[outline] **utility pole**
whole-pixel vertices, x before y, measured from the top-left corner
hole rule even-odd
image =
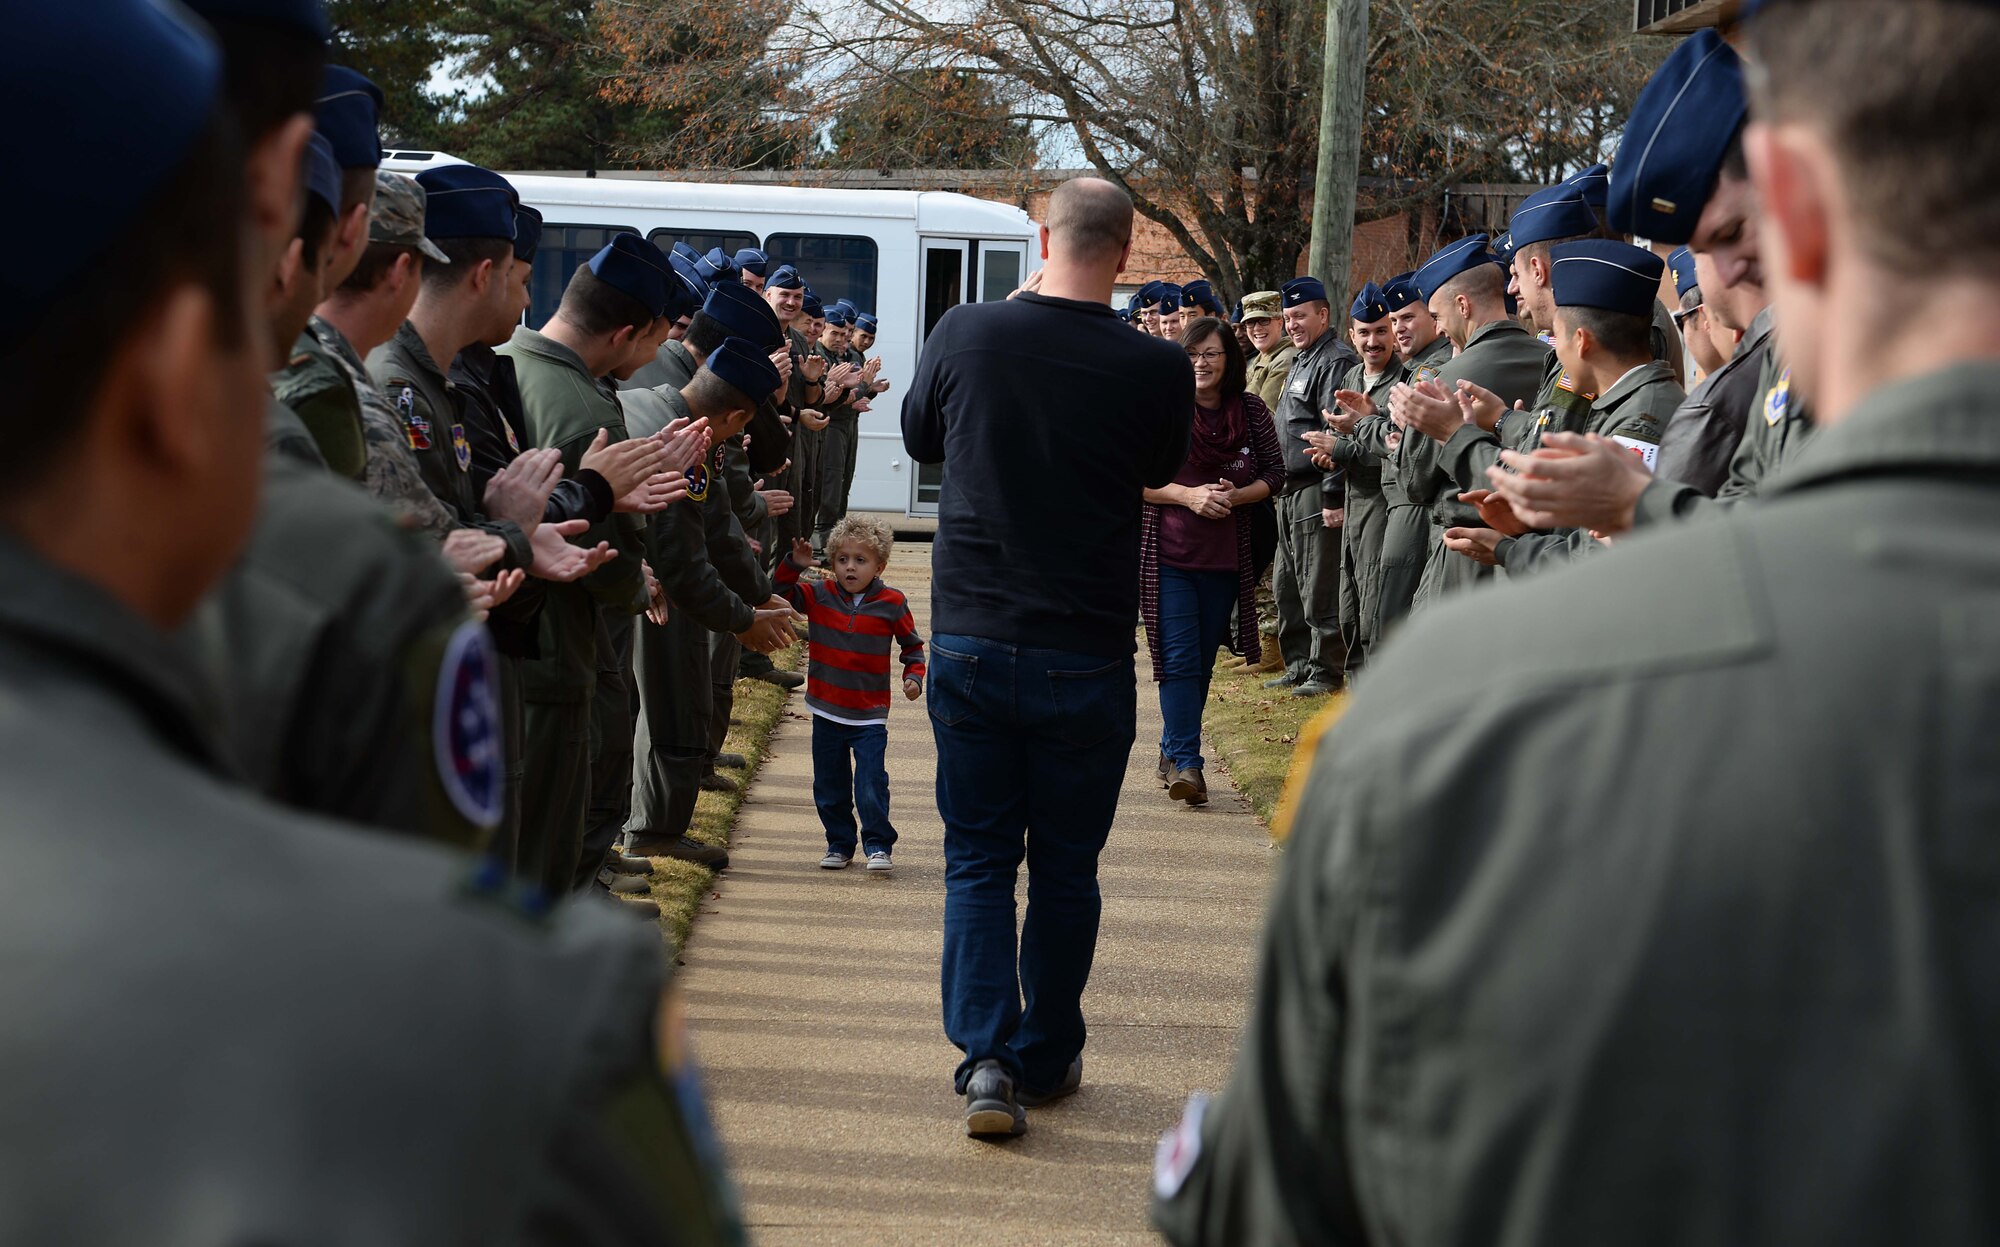
[[[1338,314],[1346,296],[1352,259],[1353,231],[1363,118],[1370,0],[1326,0],[1327,9],[1322,73],[1322,103],[1308,272],[1326,283]]]

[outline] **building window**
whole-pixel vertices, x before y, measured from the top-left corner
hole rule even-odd
[[[863,237],[784,234],[769,235],[764,248],[773,266],[789,264],[796,268],[807,285],[828,305],[844,297],[864,312],[876,312],[878,249],[873,239]]]
[[[665,229],[654,229],[647,238],[664,252],[671,252],[674,243],[683,242],[698,253],[704,255],[719,246],[731,258],[740,250],[759,247],[758,239],[754,234],[738,231],[680,231]]]
[[[583,266],[617,234],[639,232],[628,227],[604,226],[544,225],[530,283],[531,301],[526,323],[533,328],[547,323],[559,307],[563,292],[577,269]]]

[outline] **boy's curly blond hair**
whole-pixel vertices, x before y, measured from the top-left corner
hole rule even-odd
[[[878,519],[852,513],[837,521],[829,534],[825,544],[826,553],[831,556],[844,544],[853,543],[863,545],[875,555],[882,566],[886,567],[893,547],[893,532],[887,524]]]

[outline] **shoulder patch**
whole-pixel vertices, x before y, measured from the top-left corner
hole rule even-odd
[[[1640,458],[1649,472],[1655,470],[1660,447],[1657,443],[1644,441],[1623,435],[1613,435],[1612,440]]]
[[[486,627],[474,620],[460,625],[446,644],[435,692],[433,714],[433,747],[439,780],[456,810],[469,821],[489,831],[499,824],[503,811],[504,741],[497,700],[497,659]]]
[[[1765,397],[1764,414],[1768,426],[1775,426],[1785,418],[1789,407],[1790,371],[1788,367]]]
[[[686,479],[688,487],[687,496],[690,501],[700,505],[706,501],[709,492],[710,476],[705,461],[691,465],[686,474]]]
[[[427,450],[431,448],[431,431],[429,421],[417,413],[414,387],[406,383],[401,384],[391,383],[393,387],[393,402],[398,415],[403,422],[407,441],[412,450]]]

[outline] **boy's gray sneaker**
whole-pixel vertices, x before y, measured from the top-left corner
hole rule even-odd
[[[838,870],[846,868],[852,861],[852,854],[844,854],[829,850],[819,862],[820,868],[827,870]]]
[[[976,1064],[966,1084],[964,1121],[968,1136],[978,1138],[1018,1137],[1027,1131],[1026,1114],[1015,1096],[1012,1079],[997,1060],[987,1059]]]
[[[871,875],[886,876],[893,871],[893,863],[890,853],[886,851],[876,851],[868,854],[867,858],[866,871]]]
[[[1083,1067],[1082,1058],[1079,1056],[1072,1061],[1060,1083],[1052,1089],[1039,1093],[1023,1087],[1016,1095],[1017,1102],[1025,1108],[1035,1108],[1075,1093],[1079,1089]]]

